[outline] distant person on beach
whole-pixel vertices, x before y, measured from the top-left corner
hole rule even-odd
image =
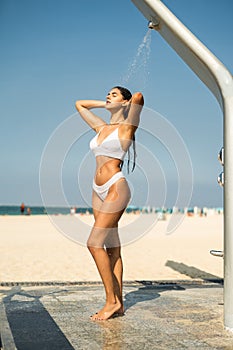
[[[27,215],[31,215],[31,210],[29,206],[27,209]]]
[[[70,214],[73,215],[76,213],[76,208],[75,207],[71,207],[70,210]]]
[[[87,246],[94,259],[105,288],[106,298],[106,302],[103,308],[91,317],[92,320],[106,320],[113,316],[119,316],[124,314],[124,310],[122,294],[122,281],[123,267],[121,255],[121,246],[118,231],[118,223],[130,199],[130,190],[127,182],[122,172],[122,168],[123,160],[131,144],[133,144],[134,154],[134,161],[131,171],[135,166],[135,133],[139,124],[140,115],[144,102],[143,95],[139,92],[132,95],[128,89],[118,86],[110,90],[106,97],[106,101],[92,100],[80,100],[76,102],[76,107],[84,121],[97,133],[90,143],[90,147],[96,158],[96,172],[93,181],[93,191],[92,198],[93,212],[95,221],[88,240]],[[94,108],[105,108],[111,115],[109,124],[89,110]],[[128,158],[128,170],[130,161]]]
[[[25,209],[25,205],[23,202],[20,207],[20,210],[21,214],[24,214]]]

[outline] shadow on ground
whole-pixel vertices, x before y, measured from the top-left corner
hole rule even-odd
[[[153,285],[153,281],[137,281],[137,282],[142,284],[143,286],[124,295],[124,301],[125,311],[126,311],[130,308],[136,304],[147,301],[150,301],[159,298],[162,292],[174,290],[178,290],[183,291],[186,289],[176,284],[159,285],[157,284]]]
[[[60,349],[65,350],[75,350],[71,344],[40,301],[41,295],[33,295],[24,291],[19,287],[12,289],[4,299],[4,303],[9,324],[17,350],[39,350],[43,349],[54,350]]]
[[[165,265],[180,273],[190,277],[190,278],[195,279],[201,279],[207,282],[218,283],[224,284],[223,283],[223,278],[222,280],[219,276],[213,275],[197,268],[193,266],[189,266],[183,263],[179,263],[174,261],[168,260]]]

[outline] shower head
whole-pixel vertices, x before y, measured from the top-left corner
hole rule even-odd
[[[159,21],[155,20],[151,21],[148,22],[148,27],[149,29],[153,29],[158,30],[159,28]]]

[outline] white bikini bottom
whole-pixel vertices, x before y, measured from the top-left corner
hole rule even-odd
[[[116,173],[107,181],[107,182],[100,186],[95,183],[95,180],[93,180],[93,189],[100,198],[103,202],[104,201],[108,193],[110,187],[115,183],[121,178],[125,178],[124,174],[120,171]]]

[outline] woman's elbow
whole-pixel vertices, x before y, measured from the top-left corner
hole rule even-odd
[[[133,94],[132,99],[132,103],[138,104],[143,106],[144,104],[144,98],[141,92],[137,92]]]
[[[78,100],[75,102],[75,106],[78,111],[80,111],[83,107],[82,103],[81,102],[83,101]]]

